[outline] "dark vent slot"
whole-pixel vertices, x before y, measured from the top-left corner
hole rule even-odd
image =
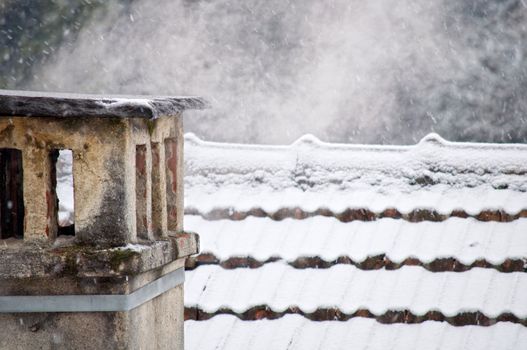
[[[24,228],[24,214],[23,191],[23,180],[22,153],[20,150],[4,148],[0,150],[0,238],[4,239],[12,237],[19,238],[23,238]]]

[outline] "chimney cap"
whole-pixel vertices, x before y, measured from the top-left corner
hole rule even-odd
[[[155,119],[162,116],[178,116],[183,110],[209,108],[208,102],[200,97],[190,96],[135,96],[113,95],[97,95],[32,91],[0,90],[0,117],[16,116],[37,117],[82,118],[98,117],[103,118],[140,118]]]

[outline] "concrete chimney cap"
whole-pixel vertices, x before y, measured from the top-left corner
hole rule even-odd
[[[162,116],[176,116],[185,110],[194,109],[204,109],[209,108],[208,102],[200,97],[190,96],[131,96],[109,95],[96,95],[26,91],[0,90],[0,117],[16,116],[35,117],[48,117],[81,118],[97,117],[102,118],[140,118],[155,119]]]

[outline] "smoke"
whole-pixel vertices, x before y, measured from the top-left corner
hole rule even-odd
[[[489,18],[499,17],[485,1],[475,2],[471,8],[447,1],[387,0],[360,1],[356,0],[304,1],[270,0],[199,0],[150,0],[124,5],[111,5],[95,14],[73,45],[63,46],[52,61],[36,70],[28,88],[89,93],[176,95],[201,95],[213,102],[212,110],[186,113],[185,128],[208,140],[269,143],[289,143],[305,133],[312,133],[324,140],[345,142],[412,143],[431,131],[440,132],[444,137],[459,140],[498,141],[522,140],[525,121],[526,82],[523,46],[518,46],[527,31],[524,27],[508,27],[504,18],[499,28],[489,26]],[[514,85],[503,87],[503,67],[507,67],[509,76],[516,77]],[[483,66],[498,56],[495,72]],[[514,13],[524,14],[524,8],[515,7]],[[501,51],[496,51],[498,42],[503,42]],[[508,107],[503,108],[503,101],[508,101]],[[509,33],[518,33],[511,40]]]

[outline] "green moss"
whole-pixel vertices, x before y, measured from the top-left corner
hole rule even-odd
[[[77,265],[76,262],[76,258],[74,254],[67,254],[66,256],[64,270],[63,268],[63,273],[66,275],[73,275],[71,276],[77,275],[78,271]]]
[[[155,122],[152,120],[147,120],[147,126],[149,133],[149,134],[151,137],[153,133],[155,128]]]
[[[66,275],[77,275],[79,271],[78,260],[79,257],[87,258],[87,261],[94,261],[94,259],[99,261],[98,267],[101,268],[105,265],[109,267],[114,271],[118,271],[122,263],[126,262],[139,253],[129,249],[114,249],[101,251],[92,246],[86,245],[73,245],[55,250],[55,253],[64,257],[65,265],[63,272]]]
[[[118,249],[116,250],[112,250],[110,253],[110,264],[113,270],[117,271],[122,263],[130,259],[134,256],[140,254],[132,250],[128,249],[122,250]]]
[[[88,254],[92,252],[94,248],[92,246],[77,244],[59,248],[54,250],[55,253],[57,253],[65,255],[69,255],[79,253],[88,253]]]

